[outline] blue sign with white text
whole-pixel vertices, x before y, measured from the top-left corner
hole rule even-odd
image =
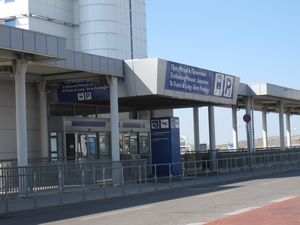
[[[232,99],[233,97],[235,78],[234,76],[227,75],[203,69],[173,62],[167,62],[166,78],[165,85],[165,89],[194,94],[219,97]]]
[[[162,117],[158,118],[151,118],[151,139],[152,159],[152,163],[157,165],[155,172],[157,176],[164,176],[169,175],[170,171],[173,175],[177,175],[181,173],[182,169],[181,165],[180,148],[179,120],[179,118],[175,117]]]
[[[109,93],[109,88],[108,84],[104,81],[96,80],[98,81],[79,80],[81,81],[73,81],[65,83],[62,83],[60,87],[58,89],[58,96],[59,102],[82,102],[87,101],[102,100],[109,99],[110,94]]]

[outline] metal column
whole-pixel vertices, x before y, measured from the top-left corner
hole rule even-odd
[[[122,185],[123,177],[123,171],[121,166],[120,157],[119,136],[119,120],[118,99],[118,78],[116,77],[110,77],[112,78],[108,79],[110,84],[110,102],[111,124],[111,145],[112,157],[112,161],[114,161],[113,166],[112,174],[113,180],[113,185]]]
[[[216,146],[215,129],[215,122],[214,111],[214,107],[212,106],[208,106],[208,110],[209,124],[209,133],[210,151],[210,157],[212,161],[212,169],[215,170],[216,168],[216,162],[215,160],[217,159]]]
[[[233,147],[234,149],[238,149],[239,148],[238,141],[238,134],[237,117],[237,106],[235,105],[233,106],[232,107],[232,124],[233,140]]]
[[[43,158],[47,158],[49,157],[48,140],[48,122],[47,103],[46,85],[46,81],[41,81],[37,83],[38,87],[39,94],[40,120],[40,125],[41,145],[41,157]]]
[[[263,107],[262,112],[262,124],[263,140],[263,148],[267,148],[268,146],[268,137],[267,122],[267,107]]]
[[[251,117],[251,122],[250,122],[246,125],[247,141],[248,150],[251,155],[254,151],[254,134],[253,125],[252,121],[253,121],[252,102],[252,98],[248,96],[246,100],[246,113],[250,115]]]
[[[194,127],[194,147],[196,152],[199,152],[200,150],[200,140],[199,123],[199,108],[197,107],[193,107],[193,111]]]
[[[111,139],[112,157],[112,161],[120,161],[120,157],[119,140],[119,123],[118,96],[118,82],[117,77],[111,77],[110,82],[110,103],[111,123]]]
[[[279,113],[279,124],[280,140],[280,150],[285,150],[285,142],[284,125],[284,106],[282,102],[280,102],[278,103]]]
[[[287,147],[291,147],[291,127],[290,116],[290,112],[287,112],[286,115],[286,134],[287,138],[286,141],[287,141],[286,145]]]
[[[28,160],[27,137],[27,124],[26,101],[26,80],[27,64],[28,64],[27,60],[23,59],[19,59],[14,62],[15,78],[15,88],[16,110],[16,128],[17,150],[17,156],[18,166],[22,167],[27,166],[28,166]]]

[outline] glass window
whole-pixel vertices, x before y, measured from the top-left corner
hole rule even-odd
[[[99,144],[100,154],[100,158],[103,159],[110,160],[111,156],[110,145],[110,133],[108,132],[102,132],[104,133],[99,133]]]
[[[59,152],[61,147],[61,133],[59,132],[50,132],[50,156],[52,160],[57,160],[59,156]]]
[[[88,134],[87,138],[88,154],[89,157],[94,157],[98,156],[97,141],[97,137],[96,133],[92,133],[94,134]]]
[[[137,133],[130,133],[130,154],[138,154],[138,146],[137,137]]]
[[[139,148],[140,154],[144,154],[148,155],[149,153],[149,134],[147,133],[140,133],[139,142]]]
[[[8,3],[15,2],[15,0],[6,0],[3,2]]]
[[[16,25],[16,20],[7,20],[3,23],[7,26],[10,26],[15,27]]]

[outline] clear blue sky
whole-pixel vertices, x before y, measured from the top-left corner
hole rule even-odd
[[[300,0],[294,0],[185,0],[146,0],[147,17],[148,57],[158,57],[207,69],[239,76],[244,83],[252,83],[267,82],[300,90]],[[231,142],[231,111],[218,109],[216,117],[217,143]],[[175,114],[181,117],[181,133],[187,136],[193,143],[192,114],[191,109],[175,110]],[[201,142],[207,142],[208,138],[206,109],[200,109]],[[275,114],[269,116],[269,136],[278,134],[278,118]],[[260,113],[255,113],[255,122],[256,136],[261,138],[261,117]],[[292,125],[294,133],[300,132],[300,119],[295,115],[292,119]],[[240,139],[244,139],[244,125],[241,120],[242,113],[239,113]]]

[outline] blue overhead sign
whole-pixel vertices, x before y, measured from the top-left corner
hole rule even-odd
[[[109,99],[109,88],[108,84],[104,81],[96,80],[98,81],[80,80],[78,81],[74,81],[63,83],[61,85],[58,89],[58,96],[59,102],[80,102],[89,101],[102,100]]]
[[[167,62],[166,78],[165,85],[165,89],[194,94],[219,97],[224,98],[233,99],[234,85],[235,81],[235,77],[230,75],[223,74],[199,68],[177,63],[173,62]]]

